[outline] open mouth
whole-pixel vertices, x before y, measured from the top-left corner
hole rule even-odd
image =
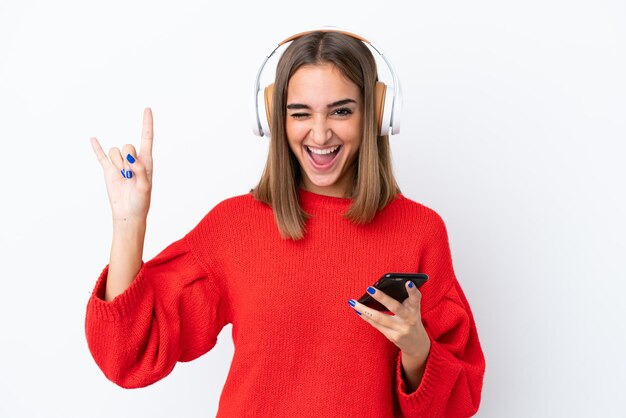
[[[342,148],[341,144],[336,146],[323,149],[313,148],[306,146],[307,153],[312,163],[315,168],[323,169],[330,168],[333,164],[337,158]]]

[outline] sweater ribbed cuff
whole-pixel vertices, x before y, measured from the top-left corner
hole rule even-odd
[[[92,310],[100,320],[113,322],[118,321],[125,317],[137,305],[140,298],[144,297],[145,290],[146,286],[144,278],[145,264],[142,259],[140,269],[136,276],[127,289],[110,301],[105,301],[104,297],[109,266],[108,263],[105,267],[98,278],[88,304],[88,310]]]
[[[431,340],[431,346],[424,373],[420,384],[416,390],[408,395],[406,392],[407,388],[404,380],[402,376],[402,371],[401,352],[398,353],[396,367],[396,389],[398,396],[401,409],[404,413],[415,411],[428,411],[431,402],[435,396],[441,396],[441,385],[450,382],[454,382],[457,376],[460,371],[460,367],[456,365],[453,356],[445,348],[435,341]]]

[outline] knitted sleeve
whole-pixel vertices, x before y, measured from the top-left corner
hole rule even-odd
[[[460,418],[473,416],[479,408],[485,367],[485,361],[473,316],[467,300],[454,274],[446,228],[438,214],[435,219],[435,232],[421,263],[420,271],[429,274],[429,286],[436,286],[444,289],[441,297],[427,302],[423,292],[422,303],[422,320],[431,341],[431,348],[420,385],[414,392],[408,394],[401,362],[401,352],[398,353],[395,374],[395,392],[398,397],[401,411],[405,418],[432,417]]]
[[[205,268],[191,248],[188,235],[168,246],[154,258],[142,264],[137,276],[125,291],[109,302],[103,300],[109,265],[104,268],[87,303],[85,326],[86,337],[90,351],[96,363],[108,379],[124,388],[135,388],[150,385],[168,375],[178,361],[191,361],[212,349],[223,326],[229,322],[226,304],[215,273]]]

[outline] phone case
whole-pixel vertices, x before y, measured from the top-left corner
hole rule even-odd
[[[406,281],[409,280],[413,282],[418,288],[428,280],[428,275],[423,273],[387,273],[380,278],[372,287],[378,289],[402,303],[408,296],[405,286]],[[373,309],[383,312],[389,312],[389,309],[375,299],[366,291],[357,301]]]

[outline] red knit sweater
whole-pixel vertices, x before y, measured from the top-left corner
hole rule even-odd
[[[231,322],[235,352],[220,399],[217,417],[319,418],[352,416],[361,418],[422,417],[469,417],[479,408],[485,364],[472,312],[455,276],[444,222],[435,211],[400,194],[367,225],[355,225],[342,217],[352,200],[299,191],[302,207],[311,215],[303,241],[281,240],[271,208],[247,194],[227,199],[216,206],[189,232],[143,265],[131,285],[111,302],[103,301],[108,265],[104,269],[87,304],[85,328],[90,352],[107,378],[124,388],[145,387],[169,375],[177,361],[192,361],[212,349],[223,326]],[[422,288],[422,319],[432,343],[421,384],[414,393],[406,394],[400,350],[379,331],[358,317],[347,302],[351,298],[357,299],[385,272],[421,272],[429,275],[429,281]]]

